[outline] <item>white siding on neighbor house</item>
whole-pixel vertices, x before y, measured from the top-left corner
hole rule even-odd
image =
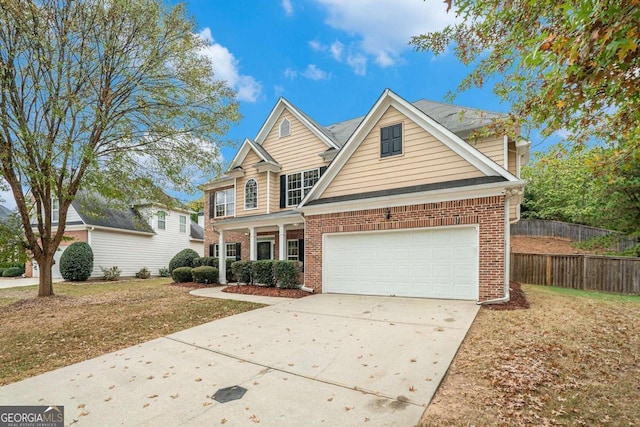
[[[110,229],[96,229],[91,232],[91,244],[94,254],[94,268],[92,276],[99,277],[103,275],[100,267],[108,268],[115,266],[120,268],[122,276],[132,276],[145,266],[153,275],[158,276],[160,268],[167,267],[172,257],[178,252],[187,248],[191,248],[197,251],[201,256],[204,252],[204,245],[200,242],[191,241],[189,236],[190,226],[189,214],[172,211],[166,211],[166,230],[156,230],[157,222],[152,221],[156,235],[131,233]],[[186,233],[179,233],[179,218],[181,214],[187,217]]]
[[[82,219],[78,213],[72,205],[68,208],[66,223],[69,223],[82,222]]]

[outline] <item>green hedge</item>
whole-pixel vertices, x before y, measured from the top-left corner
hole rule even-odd
[[[194,267],[194,261],[200,257],[198,253],[191,249],[184,249],[176,254],[171,260],[169,264],[169,271],[172,272],[177,268],[182,267]]]
[[[211,284],[217,284],[219,277],[219,272],[217,268],[210,266],[201,266],[193,269],[192,272],[193,281],[198,283]]]
[[[216,257],[199,257],[198,259],[194,260],[193,265],[194,268],[200,266],[209,266],[217,268],[219,267],[219,259]],[[231,267],[234,262],[236,262],[235,259],[231,259],[227,258],[226,260],[226,278],[228,282],[236,282],[235,275]]]
[[[62,276],[65,280],[72,281],[86,281],[91,275],[93,268],[94,255],[91,247],[88,243],[82,242],[75,242],[66,248],[66,250],[61,255],[59,269]]]
[[[273,271],[273,260],[260,260],[258,261],[251,261],[252,276],[255,283],[263,285],[269,287],[275,286],[275,281]]]
[[[23,273],[20,267],[11,267],[4,269],[2,273],[2,277],[15,277],[19,276]]]
[[[247,284],[253,284],[253,278],[252,274],[251,261],[235,261],[231,263],[231,268],[233,275],[237,282]]]
[[[273,261],[273,273],[275,282],[278,287],[283,288],[295,289],[300,287],[299,276],[301,269],[301,263],[297,261]]]
[[[192,273],[193,269],[190,267],[179,267],[175,269],[171,272],[173,280],[177,283],[188,282],[193,281],[193,277]]]

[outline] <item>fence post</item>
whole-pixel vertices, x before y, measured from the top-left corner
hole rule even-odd
[[[546,281],[545,285],[551,285],[552,271],[552,260],[551,256],[546,256]]]
[[[583,290],[587,290],[588,289],[586,281],[587,279],[587,266],[588,258],[585,254],[582,257],[582,264],[583,264],[581,281]]]

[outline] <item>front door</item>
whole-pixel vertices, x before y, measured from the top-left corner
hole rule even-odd
[[[257,245],[257,259],[260,260],[268,260],[272,259],[272,255],[271,251],[272,247],[272,243],[269,241],[266,241],[262,242],[258,242]]]

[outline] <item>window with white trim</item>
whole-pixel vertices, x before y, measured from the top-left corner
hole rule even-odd
[[[236,243],[226,243],[225,246],[226,248],[225,255],[227,259],[233,258],[234,259],[238,256],[236,251],[237,245]],[[213,257],[218,258],[219,258],[219,244],[215,244],[214,247]]]
[[[290,121],[286,118],[284,118],[280,124],[279,129],[279,137],[282,137],[289,136],[291,132],[291,128]]]
[[[299,242],[296,238],[296,240],[287,240],[287,259],[290,260],[295,260],[295,261],[299,260]]]
[[[255,179],[249,179],[245,185],[245,209],[253,209],[257,208],[258,204],[258,187],[257,183]]]
[[[55,198],[53,200],[52,198],[51,221],[54,222],[58,222],[59,220],[59,200]]]
[[[287,206],[294,206],[298,205],[319,179],[320,175],[320,169],[318,168],[296,173],[288,174],[286,179],[287,189],[286,198],[287,202]]]
[[[156,213],[157,219],[157,229],[160,230],[166,230],[166,213],[162,211],[160,211]]]
[[[179,229],[180,233],[186,233],[187,231],[187,217],[183,215],[180,215],[179,220]]]
[[[215,201],[215,217],[219,217],[230,216],[234,214],[235,192],[233,188],[216,192]]]

